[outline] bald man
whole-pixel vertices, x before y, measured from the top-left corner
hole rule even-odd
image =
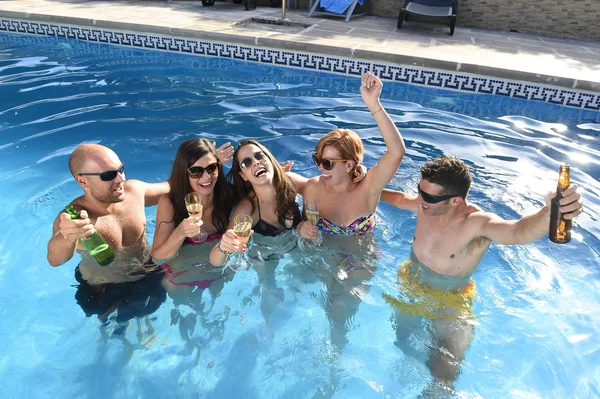
[[[114,151],[101,145],[93,144],[82,144],[74,150],[69,160],[70,171],[85,193],[70,203],[80,212],[81,219],[71,220],[68,214],[61,212],[54,221],[53,235],[48,244],[47,259],[52,267],[59,266],[70,260],[77,251],[83,258],[74,273],[80,284],[76,298],[87,315],[97,314],[101,320],[106,319],[121,304],[130,304],[118,309],[118,321],[124,321],[132,317],[153,312],[148,307],[158,307],[164,300],[164,293],[160,287],[160,269],[147,263],[150,259],[147,247],[145,207],[157,204],[160,197],[170,190],[167,182],[150,184],[137,180],[126,180],[123,163]],[[115,253],[115,260],[109,266],[99,266],[78,240],[91,235],[95,229],[101,233]]]

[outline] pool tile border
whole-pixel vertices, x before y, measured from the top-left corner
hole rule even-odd
[[[383,80],[401,82],[421,86],[463,92],[500,95],[521,99],[540,101],[568,107],[600,111],[600,93],[568,89],[527,82],[490,77],[468,73],[440,70],[319,54],[218,42],[156,34],[88,27],[65,24],[27,21],[17,19],[3,18],[0,21],[0,32],[30,35],[70,38],[94,43],[103,43],[141,49],[157,50],[185,54],[234,59],[244,61],[350,76],[359,76],[366,71],[373,71]]]

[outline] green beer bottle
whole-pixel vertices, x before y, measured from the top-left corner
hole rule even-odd
[[[89,253],[96,261],[101,266],[106,266],[113,262],[115,258],[115,255],[113,251],[100,233],[96,230],[93,234],[80,240]],[[76,219],[80,219],[80,213],[71,205],[67,205],[64,209],[66,213],[70,215],[71,220]]]

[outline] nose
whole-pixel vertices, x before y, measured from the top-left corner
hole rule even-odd
[[[117,172],[117,177],[114,179],[117,181],[126,181],[125,174],[124,170],[122,173]]]

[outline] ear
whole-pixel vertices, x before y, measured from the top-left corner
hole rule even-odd
[[[240,176],[244,181],[248,181],[248,179],[244,174],[242,171],[240,171],[238,172]]]
[[[452,206],[456,206],[460,204],[460,203],[464,201],[462,197],[454,197],[450,199],[450,203]]]
[[[355,161],[347,161],[346,164],[346,170],[349,172],[353,169],[355,165]]]
[[[81,176],[77,176],[76,179],[77,183],[83,188],[89,188],[89,185],[85,177]]]

